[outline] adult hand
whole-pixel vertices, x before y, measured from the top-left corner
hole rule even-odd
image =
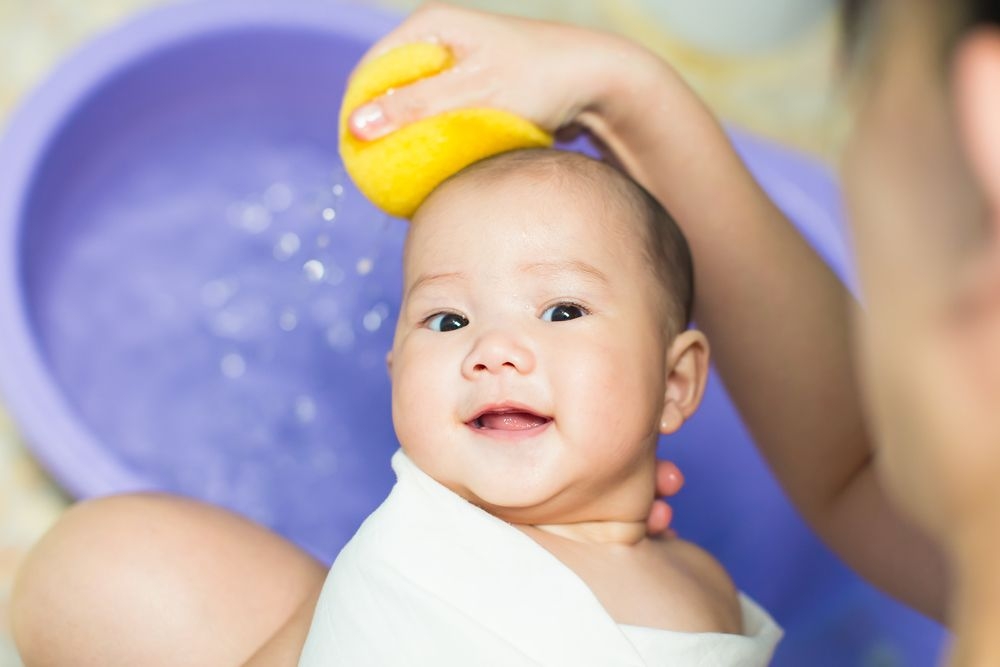
[[[487,107],[510,111],[553,133],[577,120],[580,113],[601,102],[608,83],[621,81],[623,59],[634,59],[635,68],[656,60],[642,48],[615,36],[566,25],[491,14],[429,2],[413,13],[396,29],[371,48],[362,62],[404,44],[419,41],[434,41],[451,48],[456,64],[442,73],[395,90],[353,111],[348,122],[350,130],[361,140],[376,139],[414,121],[456,108]]]
[[[672,496],[679,492],[684,483],[684,478],[678,467],[670,461],[657,461],[656,488],[657,497],[654,501],[647,519],[647,533],[651,536],[657,536],[662,535],[670,537],[675,535],[674,531],[669,528],[672,518],[672,509],[663,498]]]

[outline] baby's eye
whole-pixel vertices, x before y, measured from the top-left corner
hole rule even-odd
[[[440,313],[433,316],[426,322],[426,326],[433,331],[444,332],[455,330],[466,326],[469,324],[468,320],[460,315],[453,313]]]
[[[541,315],[541,319],[548,321],[556,322],[574,319],[584,316],[587,312],[583,307],[570,303],[561,303],[546,309]]]

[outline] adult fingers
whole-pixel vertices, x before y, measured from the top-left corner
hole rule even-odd
[[[663,500],[658,499],[654,501],[647,519],[647,534],[651,536],[672,536],[674,533],[669,528],[672,518],[672,508]]]
[[[656,492],[658,496],[668,497],[677,494],[684,484],[684,478],[679,468],[672,461],[657,461],[656,476]]]
[[[391,90],[387,93],[362,105],[351,112],[347,120],[348,128],[358,139],[369,141],[382,137],[410,123],[439,114],[445,111],[472,105],[475,101],[476,89],[470,82],[467,73],[460,69],[449,69],[437,75],[420,80],[406,86]]]

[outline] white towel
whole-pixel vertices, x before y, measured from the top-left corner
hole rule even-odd
[[[746,635],[674,632],[616,624],[581,578],[524,533],[459,497],[422,472],[400,450],[391,459],[398,480],[388,498],[365,522],[335,560],[322,591],[299,664],[305,667],[413,667],[434,666],[517,667],[523,665],[617,667],[665,665],[766,665],[782,633],[767,613],[742,596]]]

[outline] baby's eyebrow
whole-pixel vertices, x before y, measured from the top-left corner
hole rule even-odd
[[[606,286],[611,284],[606,274],[592,265],[581,260],[564,260],[564,261],[526,263],[521,267],[523,271],[550,276],[565,273],[573,273],[582,274],[587,278]]]
[[[423,274],[415,280],[407,292],[407,297],[420,288],[437,283],[463,279],[465,277],[463,273],[459,272],[446,272],[448,273]]]

